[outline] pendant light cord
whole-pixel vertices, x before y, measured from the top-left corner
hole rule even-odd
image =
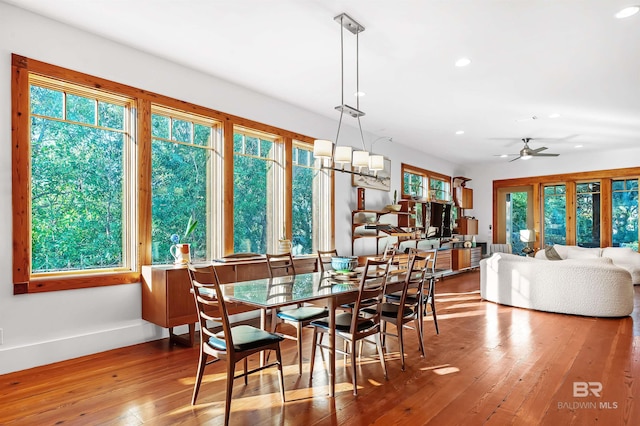
[[[341,56],[341,106],[345,105],[344,104],[344,28],[343,23],[344,17],[341,17],[340,20],[341,30],[340,34]],[[341,125],[344,113],[344,108],[341,108],[341,110],[337,132],[335,142],[335,146],[339,145],[338,144]]]

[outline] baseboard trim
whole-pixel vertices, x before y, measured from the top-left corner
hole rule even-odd
[[[71,336],[67,336],[51,340],[10,347],[0,346],[0,374],[5,374],[96,353],[164,338],[168,336],[167,330],[141,319],[119,324],[107,329]]]

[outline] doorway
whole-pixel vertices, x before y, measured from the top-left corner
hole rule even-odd
[[[513,254],[519,254],[528,243],[521,241],[520,234],[520,230],[533,229],[534,218],[533,217],[533,186],[499,188],[497,191],[497,226],[495,232],[495,243],[506,243],[511,244]]]

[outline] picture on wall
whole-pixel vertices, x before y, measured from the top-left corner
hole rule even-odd
[[[352,186],[356,187],[360,187],[380,190],[389,192],[391,185],[391,161],[385,157],[384,165],[384,169],[376,172],[371,171],[366,167],[362,168],[361,172],[366,175],[373,175],[371,176],[363,176],[356,174],[352,174]]]

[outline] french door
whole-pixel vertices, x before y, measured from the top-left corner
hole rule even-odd
[[[497,224],[494,237],[494,243],[510,243],[514,254],[520,253],[527,244],[532,247],[531,243],[521,241],[521,230],[534,230],[533,201],[533,186],[499,188],[497,191],[497,210],[496,212]]]

